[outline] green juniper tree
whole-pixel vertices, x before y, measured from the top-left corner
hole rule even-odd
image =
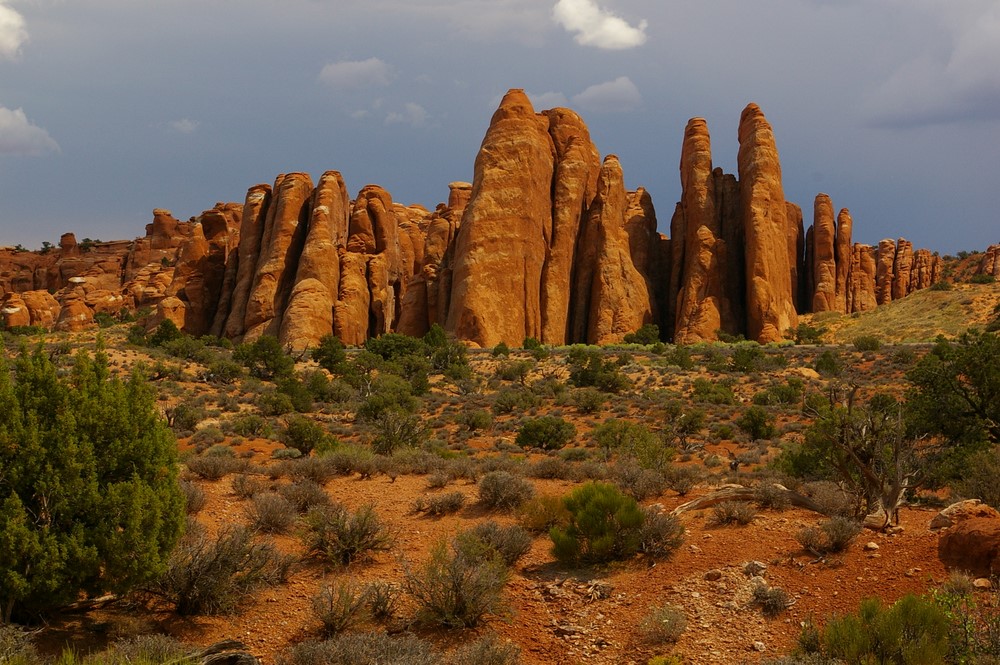
[[[88,594],[125,592],[163,572],[168,555],[182,532],[184,520],[183,499],[177,479],[176,448],[172,435],[155,408],[154,397],[140,376],[124,381],[110,375],[107,360],[100,348],[94,358],[81,351],[69,375],[62,378],[40,345],[33,352],[23,348],[13,365],[0,355],[0,624],[37,615]]]

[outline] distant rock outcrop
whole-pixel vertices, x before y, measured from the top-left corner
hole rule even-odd
[[[581,116],[563,107],[536,113],[524,91],[510,90],[491,119],[475,162],[473,183],[451,182],[446,201],[433,210],[398,203],[378,185],[365,185],[352,202],[340,172],[325,172],[315,186],[307,173],[280,174],[273,183],[250,186],[243,203],[222,203],[185,222],[158,208],[144,235],[131,242],[78,241],[70,232],[38,253],[0,247],[0,308],[5,326],[37,325],[74,331],[95,325],[95,317],[150,308],[156,313],[142,320],[151,328],[167,318],[192,335],[212,335],[242,341],[274,334],[283,346],[302,352],[331,332],[351,346],[392,331],[421,337],[436,323],[458,339],[480,346],[519,345],[529,336],[548,344],[613,343],[646,323],[656,323],[664,340],[689,343],[741,335],[760,342],[779,341],[795,327],[801,312],[863,312],[930,286],[941,277],[941,258],[904,240],[883,240],[877,248],[853,242],[854,222],[846,207],[835,216],[831,197],[819,193],[813,204],[813,224],[805,230],[801,207],[785,199],[781,167],[773,129],[755,103],[744,108],[738,127],[737,176],[715,167],[706,120],[694,117],[685,126],[679,167],[682,192],[670,220],[670,238],[657,232],[657,214],[647,189],[626,190],[622,164],[612,154],[602,159]],[[1000,244],[983,255],[978,272],[1000,277]]]

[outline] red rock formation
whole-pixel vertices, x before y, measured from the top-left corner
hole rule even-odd
[[[818,194],[815,200],[814,207],[813,242],[813,268],[814,292],[812,298],[812,312],[836,311],[836,282],[837,278],[836,249],[836,233],[833,206],[829,196],[825,194]]]
[[[876,258],[875,291],[876,301],[879,306],[892,301],[892,287],[895,259],[895,243],[890,239],[884,239],[879,242]]]
[[[346,345],[361,345],[368,337],[368,318],[371,300],[367,276],[368,259],[366,255],[353,252],[345,252],[341,258],[339,291],[334,313],[334,334]]]
[[[911,282],[913,262],[914,257],[913,252],[912,243],[900,237],[897,242],[893,268],[892,289],[892,300],[897,300],[903,298],[911,293]]]
[[[763,343],[783,340],[786,331],[797,326],[797,317],[789,278],[790,270],[787,237],[788,220],[781,178],[781,169],[772,129],[757,105],[750,103],[742,113],[739,129],[739,154],[738,158],[741,207],[746,243],[747,297],[747,337]]]
[[[571,280],[581,223],[596,193],[598,175],[602,168],[599,154],[590,137],[588,129],[580,117],[570,109],[559,108],[543,112],[548,121],[548,130],[555,153],[555,160],[551,186],[551,227],[543,227],[542,231],[546,245],[545,261],[542,268],[540,300],[542,328],[541,339],[544,343],[559,345],[566,343],[571,335],[570,322]]]
[[[990,275],[1000,279],[1000,244],[992,245],[985,251],[978,267],[977,274]]]
[[[304,241],[308,223],[309,210],[308,205],[313,188],[310,176],[304,173],[292,173],[279,177],[275,184],[273,195],[260,245],[260,255],[247,302],[244,324],[244,340],[251,341],[265,334],[278,336],[282,317],[292,288],[297,263]]]
[[[848,313],[868,311],[874,309],[877,305],[875,290],[876,284],[876,259],[874,247],[858,243],[853,246],[852,262],[849,274],[846,308]]]
[[[31,315],[20,293],[9,293],[4,298],[0,306],[0,315],[2,315],[2,321],[5,328],[22,327],[32,325],[31,320]]]
[[[213,324],[213,329],[220,330],[220,334],[232,339],[241,339],[245,331],[246,308],[260,256],[262,239],[271,207],[272,189],[268,184],[258,184],[248,190],[242,212],[238,247],[236,257],[236,265],[226,272],[236,271],[235,279],[230,278],[231,288],[223,297],[229,300],[231,304],[224,325]],[[284,177],[279,175],[278,182]]]
[[[441,206],[422,222],[423,243],[420,259],[403,295],[397,332],[418,337],[423,336],[434,323],[444,325],[450,291],[450,257],[458,227],[468,199],[464,192],[471,191],[471,186],[466,183],[452,183],[448,206]]]
[[[540,305],[541,275],[546,253],[546,229],[552,227],[551,188],[554,169],[554,151],[548,131],[548,118],[536,114],[523,90],[510,90],[493,117],[476,160],[472,193],[456,242],[450,306],[446,326],[458,337],[482,346],[493,346],[501,341],[518,346],[527,337],[540,338],[542,328]]]
[[[845,313],[849,312],[847,305],[848,277],[853,258],[852,241],[853,221],[848,209],[843,207],[838,214],[835,251],[836,267],[836,280],[835,311]]]
[[[804,222],[802,210],[796,203],[786,202],[786,215],[788,219],[788,244],[789,260],[791,269],[790,284],[796,313],[804,313],[809,310],[805,300],[804,282],[805,264],[805,241]]]
[[[678,344],[685,344],[715,339],[719,329],[732,333],[741,323],[735,320],[722,275],[727,256],[727,248],[722,236],[720,214],[716,207],[716,178],[713,173],[710,137],[705,119],[693,118],[687,123],[680,161],[682,198],[677,210],[681,218],[674,239],[684,244],[675,250],[677,288],[676,314],[673,337]]]
[[[134,241],[125,262],[124,282],[133,281],[140,270],[155,264],[162,267],[166,264],[172,264],[176,259],[180,245],[191,235],[191,225],[175,219],[169,210],[161,209],[153,209],[153,222],[146,226],[146,235]]]
[[[588,319],[588,344],[607,344],[620,342],[625,335],[652,321],[652,301],[646,286],[646,280],[633,265],[629,248],[628,235],[624,228],[627,199],[621,166],[616,156],[608,155],[603,162],[597,187],[598,193],[589,212],[588,224],[597,229],[598,247],[590,300],[591,310]]]
[[[297,268],[294,286],[283,317],[279,338],[283,346],[299,350],[316,346],[322,337],[333,332],[334,307],[338,297],[340,284],[340,264],[337,246],[344,247],[350,216],[350,200],[341,173],[329,170],[321,177],[313,195],[309,229]]]
[[[908,293],[912,293],[918,290],[930,287],[937,280],[940,261],[939,256],[932,254],[928,249],[919,249],[914,252],[909,284]]]

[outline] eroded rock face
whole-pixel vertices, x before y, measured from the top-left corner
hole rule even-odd
[[[897,242],[893,270],[891,293],[892,300],[897,300],[903,298],[912,292],[912,285],[911,281],[913,262],[913,244],[901,237]]]
[[[847,296],[847,310],[852,313],[873,310],[877,305],[875,289],[876,281],[876,261],[875,248],[857,242],[853,249],[852,262],[849,277]]]
[[[978,268],[978,274],[991,275],[1000,279],[1000,244],[996,245],[992,245],[985,251]]]
[[[620,342],[625,335],[652,321],[651,299],[646,287],[646,280],[633,265],[628,240],[628,235],[624,229],[627,198],[621,166],[616,156],[610,155],[604,159],[598,183],[598,194],[590,210],[588,224],[598,229],[598,257],[591,289],[591,308],[588,331],[588,344],[607,344]]]
[[[895,242],[890,239],[884,239],[879,242],[876,257],[875,294],[878,306],[892,301],[892,286],[895,261]]]
[[[786,202],[786,213],[788,221],[788,248],[791,272],[790,283],[796,313],[805,313],[808,309],[804,287],[804,273],[806,269],[805,260],[805,237],[803,213],[798,205],[791,202]]]
[[[476,160],[472,192],[456,242],[450,304],[446,327],[458,337],[482,346],[493,346],[500,342],[518,346],[527,337],[540,338],[542,330],[540,295],[542,270],[546,254],[546,230],[552,226],[551,188],[554,165],[554,147],[548,132],[548,117],[536,115],[523,90],[510,90],[493,117]]]
[[[693,117],[686,127],[680,166],[682,186],[682,197],[672,229],[673,237],[681,243],[674,250],[674,272],[671,279],[676,280],[677,292],[675,310],[674,337],[678,344],[686,344],[715,339],[719,329],[732,333],[742,325],[735,319],[723,271],[728,259],[728,249],[723,236],[721,212],[717,207],[720,197],[716,191],[717,178],[713,169],[710,139],[705,119]]]
[[[912,269],[910,275],[910,284],[909,293],[929,287],[939,280],[940,260],[939,256],[932,254],[928,249],[919,249],[914,252]]]
[[[248,297],[244,322],[244,340],[252,341],[265,334],[278,336],[283,314],[292,290],[297,263],[304,243],[308,223],[309,203],[313,188],[310,176],[304,173],[291,173],[278,178],[274,187],[273,194],[261,240],[259,258]]]
[[[340,284],[340,262],[337,249],[345,244],[350,215],[350,200],[341,173],[329,170],[321,177],[313,195],[308,234],[298,263],[294,285],[282,321],[279,338],[284,346],[297,350],[315,347],[323,336],[333,332],[334,307],[338,297]]]
[[[561,345],[566,343],[570,334],[570,310],[572,275],[581,223],[595,197],[598,177],[602,167],[599,154],[582,119],[573,110],[559,108],[543,112],[548,121],[548,131],[555,154],[551,188],[551,227],[543,227],[542,232],[547,246],[542,269],[540,302],[542,327],[541,341],[548,344]]]
[[[847,297],[849,274],[853,259],[852,241],[853,227],[853,220],[847,208],[843,208],[838,212],[837,223],[837,230],[835,250],[836,266],[836,282],[835,311],[847,313]]]
[[[781,177],[781,169],[772,129],[757,105],[751,104],[742,113],[739,130],[740,146],[738,160],[741,207],[746,243],[747,297],[747,337],[762,343],[780,341],[788,329],[796,327],[798,322],[789,280],[790,268],[787,246],[788,222]]]
[[[836,259],[836,233],[833,204],[827,194],[818,194],[815,200],[814,208],[813,243],[813,259],[814,291],[812,301],[812,312],[836,311],[837,264]]]

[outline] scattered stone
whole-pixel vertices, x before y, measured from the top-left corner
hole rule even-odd
[[[880,549],[879,545],[873,541],[870,541],[864,545],[864,550],[869,552],[876,551]]]
[[[722,577],[722,571],[716,569],[707,571],[704,575],[704,579],[707,581],[719,581]]]
[[[993,585],[990,579],[986,578],[978,578],[973,581],[973,587],[977,589],[991,589]]]
[[[742,569],[745,576],[752,577],[763,575],[763,574],[767,569],[767,565],[759,561],[750,561],[743,564]]]
[[[763,642],[759,641],[755,641],[753,644],[753,649],[758,652],[763,652],[766,650],[766,646]]]

